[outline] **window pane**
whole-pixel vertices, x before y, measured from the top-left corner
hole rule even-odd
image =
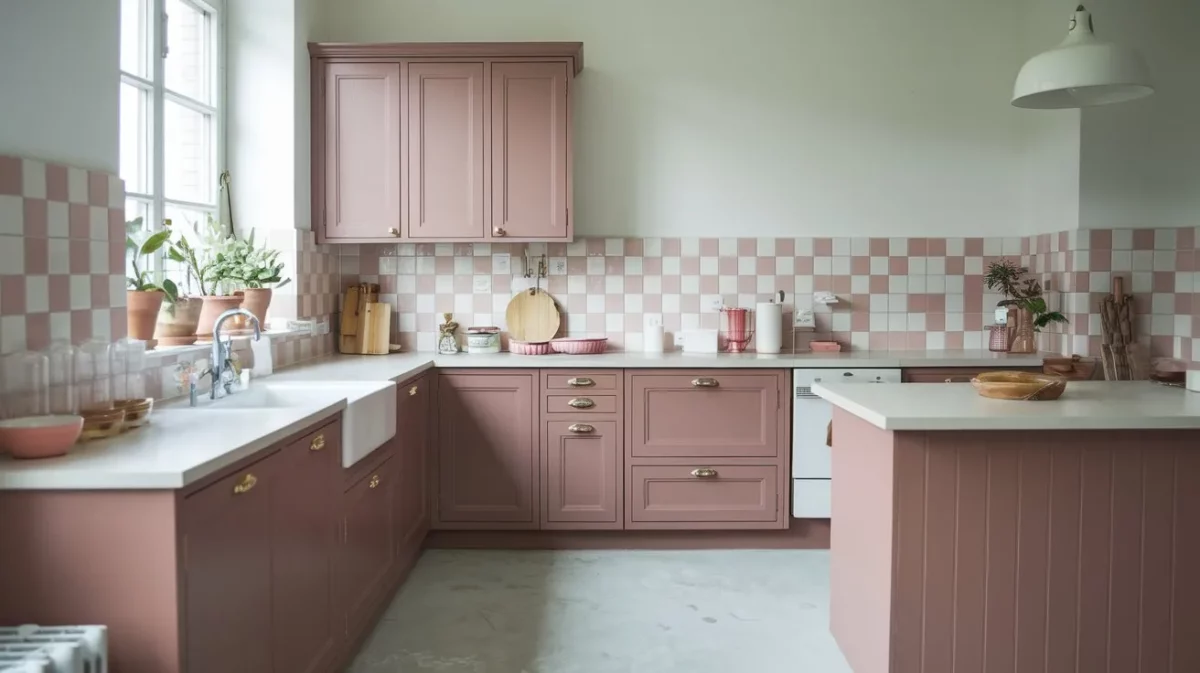
[[[193,227],[198,226],[203,233],[209,216],[216,217],[216,212],[186,208],[170,204],[165,204],[165,219],[170,220],[172,229],[176,232],[176,237],[183,237],[197,247],[200,243]],[[195,280],[188,277],[184,265],[165,258],[163,264],[164,276],[176,282],[181,293],[193,295],[198,295],[202,292]],[[205,288],[211,293],[214,288]]]
[[[147,193],[151,191],[149,181],[149,161],[151,142],[151,98],[149,92],[122,82],[120,86],[120,176],[126,183],[127,192]]]
[[[149,234],[151,219],[149,214],[150,208],[148,203],[137,199],[127,199],[125,205],[125,218],[127,225],[127,236],[129,227],[136,219],[141,218],[141,227],[133,236],[134,240],[140,242]],[[150,273],[147,279],[153,282],[155,277],[153,273],[155,266],[153,259],[149,260],[138,258],[137,262],[141,271]],[[126,276],[134,276],[133,265],[134,255],[127,248],[126,253]]]
[[[201,203],[215,204],[214,187],[216,176],[213,166],[212,119],[208,116],[167,100],[164,107],[165,195],[168,199]]]
[[[145,78],[150,78],[149,55],[151,48],[151,34],[148,28],[148,0],[121,0],[120,66],[123,71]]]
[[[168,18],[168,54],[165,62],[166,88],[185,96],[207,103],[212,103],[211,76],[215,65],[212,61],[210,15],[181,0],[166,0],[166,11]]]

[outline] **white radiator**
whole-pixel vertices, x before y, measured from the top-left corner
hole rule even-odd
[[[0,673],[108,673],[107,630],[105,626],[75,626],[45,627],[34,625],[23,625],[18,627],[0,627]]]

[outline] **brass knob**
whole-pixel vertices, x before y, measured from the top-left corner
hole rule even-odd
[[[407,393],[411,396],[413,396],[417,395],[418,391],[418,386],[416,385],[412,385]]]
[[[400,231],[397,227],[392,227],[387,230],[390,235],[398,237],[400,235]]]
[[[310,447],[310,451],[319,451],[325,448],[326,443],[324,434],[319,434],[311,440]]]
[[[951,383],[954,381],[950,378],[946,378],[948,379],[945,379],[945,383]]]
[[[380,484],[381,480],[378,474],[376,474],[371,476],[368,486],[372,489],[377,488]]]
[[[243,477],[233,488],[233,494],[238,495],[246,493],[253,489],[257,483],[257,477],[251,473],[247,473]]]
[[[586,409],[594,407],[595,405],[594,401],[588,398],[574,398],[568,402],[568,406],[578,409]]]
[[[692,380],[691,385],[695,387],[717,387],[719,384],[717,380],[713,378],[701,377]]]
[[[691,476],[698,478],[714,478],[718,476],[717,470],[710,468],[698,468],[691,471]]]
[[[596,385],[593,379],[585,377],[575,377],[577,378],[572,378],[567,381],[568,386],[573,387],[590,387]]]
[[[495,227],[493,230],[493,235],[497,237],[503,237],[507,235],[506,230],[502,227]]]
[[[573,424],[568,427],[569,432],[580,434],[590,433],[595,430],[594,426],[587,424]]]

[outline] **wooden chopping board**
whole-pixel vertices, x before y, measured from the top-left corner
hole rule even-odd
[[[561,318],[553,298],[539,287],[531,290],[523,290],[515,294],[508,304],[506,311],[506,320],[510,338],[520,341],[539,342],[549,341],[555,337],[561,324]]]

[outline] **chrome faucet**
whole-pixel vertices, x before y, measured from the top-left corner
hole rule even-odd
[[[232,317],[240,315],[248,318],[253,328],[255,341],[260,340],[260,322],[254,314],[243,308],[237,308],[223,312],[215,321],[213,330],[211,359],[209,372],[211,377],[210,399],[216,399],[218,395],[218,388],[223,387],[226,395],[232,392],[233,380],[227,380],[227,376],[232,370],[232,335],[222,342],[221,328],[224,322]]]

